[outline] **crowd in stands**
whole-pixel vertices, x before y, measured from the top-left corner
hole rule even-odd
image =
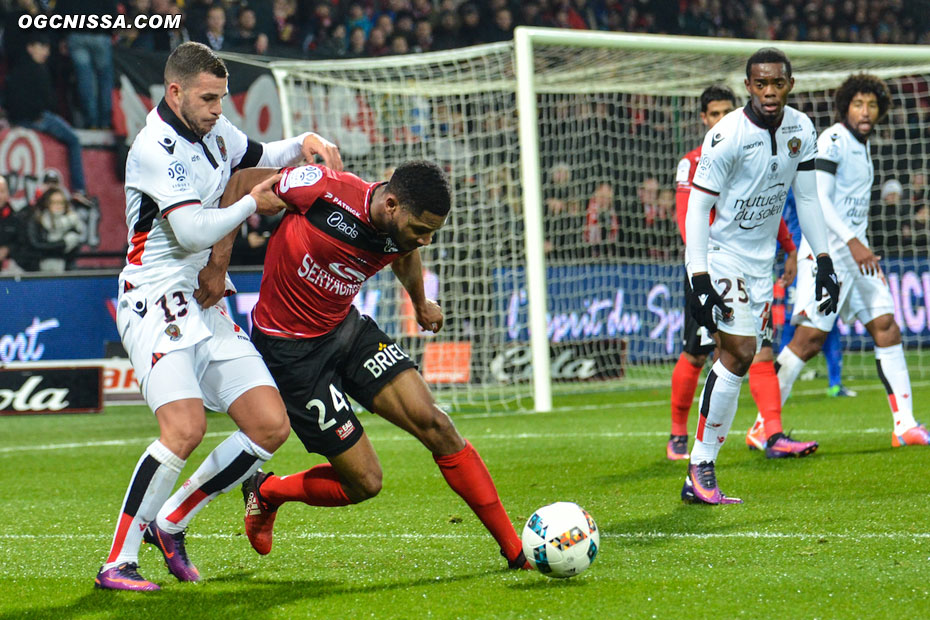
[[[109,129],[111,122],[111,95],[114,83],[112,54],[123,48],[166,53],[185,40],[200,41],[216,50],[280,57],[333,59],[386,56],[448,49],[511,39],[517,25],[578,29],[746,38],[869,43],[930,44],[930,14],[926,2],[906,0],[645,0],[33,0],[0,0],[0,16],[3,26],[0,72],[3,122],[45,132],[67,146],[72,187],[65,189],[76,206],[86,202],[80,144],[74,129]],[[604,182],[569,200],[558,187],[547,188],[547,211],[559,215],[555,223],[549,222],[552,258],[560,258],[557,240],[569,237],[592,256],[612,257],[623,230],[629,225],[656,231],[646,251],[649,259],[668,259],[675,236],[668,183],[653,188],[653,179],[640,179],[632,188]],[[136,15],[182,16],[179,28],[76,31],[19,29],[20,17],[57,14],[124,14],[130,24]],[[243,226],[240,261],[261,261],[263,242],[269,231],[266,222],[255,221]],[[930,220],[925,208],[913,224],[888,233],[890,239],[926,242]],[[632,195],[642,206],[641,221],[632,222],[610,204]],[[900,208],[883,202],[889,196],[908,202],[915,190],[889,192],[881,189],[882,209],[890,214]],[[3,208],[0,204],[0,267],[10,246],[5,244]],[[73,255],[67,232],[52,236],[68,257]],[[47,204],[37,222],[61,221]],[[572,172],[552,170],[554,182]],[[67,257],[55,264],[67,266],[73,261]],[[565,230],[563,220],[578,223]],[[36,263],[24,258],[26,269]]]

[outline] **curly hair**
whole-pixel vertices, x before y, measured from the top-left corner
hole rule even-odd
[[[423,160],[406,161],[396,168],[388,184],[387,189],[396,196],[400,206],[406,209],[418,217],[425,211],[441,216],[446,216],[451,208],[451,189],[448,179],[442,169],[435,163]]]
[[[746,64],[746,78],[750,78],[751,69],[752,65],[761,64],[780,63],[784,65],[786,75],[789,79],[792,75],[792,66],[786,54],[782,51],[773,47],[765,47],[761,48],[751,55]]]
[[[858,73],[849,76],[837,89],[835,93],[835,116],[837,123],[846,121],[850,103],[856,94],[874,94],[879,107],[879,121],[885,117],[892,104],[890,92],[882,79],[872,74]]]
[[[735,107],[737,104],[736,96],[728,86],[720,84],[715,84],[706,88],[701,94],[700,99],[701,112],[706,113],[709,104],[714,101],[730,101]]]

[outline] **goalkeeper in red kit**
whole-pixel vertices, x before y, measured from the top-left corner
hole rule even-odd
[[[799,442],[783,435],[781,424],[781,403],[772,347],[772,323],[768,321],[767,333],[762,335],[762,345],[749,370],[750,390],[765,423],[754,426],[750,434],[756,442],[750,446],[764,451],[771,458],[789,456],[804,456],[816,450],[817,442]],[[673,370],[671,398],[671,433],[666,449],[667,458],[671,460],[689,459],[687,424],[699,377],[708,355],[715,348],[715,342],[686,309],[685,314],[682,340],[683,350]],[[709,132],[719,120],[736,109],[736,98],[729,86],[711,85],[703,91],[700,98],[702,122]],[[702,146],[698,146],[680,160],[676,176],[676,216],[682,237],[685,242],[685,222],[692,179],[701,157]],[[786,255],[782,282],[789,283],[793,281],[797,270],[797,250],[783,219],[779,224],[778,241]],[[768,436],[784,437],[777,450],[769,450],[766,441]],[[691,295],[690,282],[685,278],[686,306]]]
[[[448,485],[466,501],[499,545],[511,569],[529,568],[518,536],[500,500],[492,478],[476,449],[460,435],[449,416],[437,406],[427,385],[408,354],[370,318],[360,314],[351,303],[365,281],[388,264],[411,297],[418,325],[433,333],[443,328],[443,311],[425,296],[419,248],[430,244],[451,208],[451,190],[445,175],[435,163],[416,160],[399,165],[388,183],[367,183],[356,176],[315,165],[285,168],[275,191],[289,208],[268,244],[258,302],[253,311],[252,341],[267,365],[281,393],[293,429],[308,451],[324,455],[330,462],[282,477],[260,471],[243,483],[246,534],[258,554],[270,553],[276,512],[284,503],[297,501],[316,506],[338,506],[359,503],[380,493],[383,473],[377,455],[347,396],[416,437],[431,453]],[[233,176],[223,203],[234,201],[275,170],[250,169]]]

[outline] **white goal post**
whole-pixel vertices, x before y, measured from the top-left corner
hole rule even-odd
[[[439,161],[448,168],[456,200],[444,233],[426,252],[425,262],[436,270],[435,290],[452,320],[435,340],[404,332],[403,301],[388,278],[368,283],[376,294],[359,302],[362,306],[389,305],[376,316],[386,331],[438,369],[430,374],[441,399],[460,407],[496,408],[500,402],[541,411],[551,410],[553,390],[621,389],[632,385],[668,385],[682,319],[681,246],[668,203],[677,160],[701,142],[698,95],[710,83],[728,83],[742,103],[745,60],[761,46],[775,45],[791,58],[796,84],[790,103],[811,114],[819,131],[832,124],[832,91],[850,72],[869,71],[889,80],[895,107],[872,141],[878,185],[897,179],[912,198],[922,189],[930,163],[930,111],[927,88],[930,77],[930,47],[772,42],[528,28],[517,28],[514,42],[398,57],[336,61],[276,61],[270,65],[279,88],[286,135],[313,129],[338,142],[349,169],[373,181],[402,159],[425,158]],[[923,340],[930,337],[930,274],[924,292],[916,290],[929,272],[912,248],[919,226],[914,223],[909,237],[886,235],[901,272],[895,275],[905,321],[913,324],[905,339],[922,369]],[[847,326],[846,341],[855,351],[865,349],[859,327]],[[466,344],[468,361],[442,361],[430,352],[453,357]],[[897,224],[890,216],[880,216],[887,229]]]

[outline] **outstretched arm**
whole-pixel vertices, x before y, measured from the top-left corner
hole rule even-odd
[[[424,330],[436,333],[443,327],[444,317],[441,309],[437,303],[426,298],[422,273],[422,264],[418,249],[398,258],[392,264],[392,270],[410,296],[414,309],[416,321]]]

